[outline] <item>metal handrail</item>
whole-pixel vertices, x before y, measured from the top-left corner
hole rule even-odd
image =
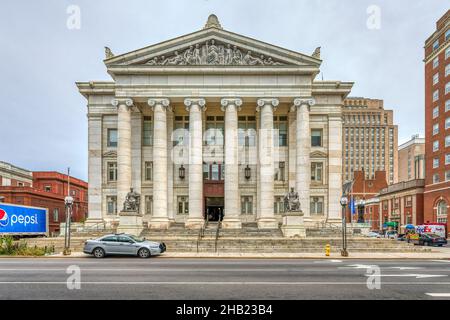
[[[220,217],[219,219],[216,230],[215,241],[215,252],[218,252],[217,243],[218,243],[218,239],[220,231],[222,220]]]
[[[199,251],[199,245],[201,240],[204,236],[205,232],[205,230],[209,222],[209,216],[207,213],[206,218],[199,232],[197,240],[197,254]]]

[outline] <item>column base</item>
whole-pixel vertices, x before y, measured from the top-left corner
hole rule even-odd
[[[190,229],[199,229],[203,227],[205,220],[202,218],[188,218],[185,223],[185,228]]]
[[[225,229],[241,229],[242,227],[242,221],[238,218],[228,218],[227,220],[226,216],[222,222],[222,227]]]
[[[119,233],[131,234],[132,235],[139,236],[142,232],[144,228],[143,227],[143,219],[142,215],[141,215],[136,212],[120,212],[119,215],[120,218],[119,225],[116,232]]]
[[[257,220],[257,224],[259,229],[278,229],[279,227],[278,221],[274,218],[261,218]]]
[[[149,229],[167,229],[169,228],[171,223],[169,219],[168,218],[160,217],[154,217],[156,218],[151,218],[148,224],[149,225]]]

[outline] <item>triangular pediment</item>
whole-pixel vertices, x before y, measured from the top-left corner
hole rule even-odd
[[[175,67],[179,66],[190,67],[206,66],[211,67],[217,66],[238,67],[242,66],[247,67],[293,67],[306,66],[319,68],[321,61],[318,56],[309,56],[227,31],[217,27],[210,27],[199,31],[125,54],[116,56],[108,49],[105,63],[108,67],[115,66]]]

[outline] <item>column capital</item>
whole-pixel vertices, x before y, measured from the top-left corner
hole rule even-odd
[[[152,109],[153,112],[155,108],[158,105],[160,105],[167,110],[168,109],[169,109],[170,104],[170,100],[166,98],[151,98],[148,100],[148,104]]]
[[[308,111],[310,111],[310,107],[313,105],[315,105],[315,99],[311,97],[300,97],[302,98],[298,98],[294,99],[294,103],[291,109],[291,111],[295,111],[296,108],[302,106],[302,105],[306,105],[308,107]]]
[[[206,109],[206,103],[205,99],[201,98],[186,98],[184,101],[185,107],[186,105],[186,110],[189,111],[191,106],[199,106],[204,112]]]
[[[276,110],[276,108],[279,104],[279,100],[275,98],[261,98],[257,100],[257,106],[256,111],[259,112],[261,107],[268,105],[272,106],[273,110]]]
[[[114,98],[113,100],[112,98],[111,104],[116,107],[119,107],[121,105],[125,105],[130,108],[131,107],[133,106],[133,100],[130,98]]]
[[[242,110],[241,109],[240,107],[242,106],[242,99],[238,98],[224,98],[222,99],[221,100],[221,110],[224,111],[225,111],[227,107],[232,105],[236,106],[238,111]]]

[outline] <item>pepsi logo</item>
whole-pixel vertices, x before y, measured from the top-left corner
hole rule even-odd
[[[2,209],[0,209],[0,227],[6,227],[9,223],[9,217],[6,211]]]

